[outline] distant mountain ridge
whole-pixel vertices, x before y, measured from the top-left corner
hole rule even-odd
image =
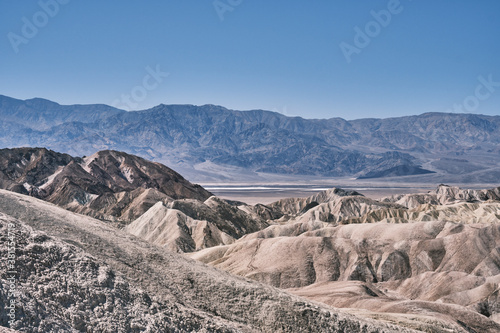
[[[124,151],[167,164],[192,180],[224,180],[256,176],[260,173],[270,173],[294,175],[313,175],[325,177],[363,177],[367,178],[398,177],[416,175],[420,180],[425,178],[432,182],[495,182],[500,176],[500,116],[490,116],[467,114],[426,113],[422,115],[382,119],[363,119],[348,121],[340,118],[320,119],[305,119],[262,110],[236,111],[213,105],[196,106],[190,105],[159,105],[148,110],[128,112],[103,105],[82,105],[64,106],[42,99],[21,100],[0,96],[0,147],[41,146],[75,155],[88,155],[100,150],[114,149]]]

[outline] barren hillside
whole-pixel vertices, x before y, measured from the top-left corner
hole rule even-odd
[[[92,218],[72,213],[34,198],[6,191],[0,190],[0,222],[3,235],[10,224],[16,229],[17,255],[18,261],[16,283],[18,290],[16,321],[11,327],[23,332],[56,332],[61,330],[72,332],[154,332],[158,331],[189,332],[411,332],[404,327],[351,315],[324,305],[314,303],[269,286],[230,275],[157,247]],[[2,280],[0,294],[3,303],[7,300],[6,267],[1,267]],[[1,306],[0,325],[8,326],[5,309]],[[6,255],[6,238],[2,237],[1,255]]]

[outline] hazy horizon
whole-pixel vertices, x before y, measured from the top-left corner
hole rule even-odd
[[[421,116],[427,114],[452,114],[488,116],[500,116],[493,114],[493,115],[477,113],[467,112],[460,113],[450,112],[426,112],[415,114],[410,114],[397,116],[383,117],[374,117],[352,118],[335,117],[327,118],[310,118],[306,116],[299,116],[291,115],[275,110],[258,109],[238,110],[225,107],[227,106],[216,104],[207,104],[199,105],[186,103],[180,104],[168,104],[162,103],[145,109],[131,110],[122,109],[118,108],[119,110],[127,112],[136,112],[147,111],[151,109],[162,105],[169,106],[196,106],[194,107],[212,106],[224,108],[230,111],[241,112],[263,111],[266,112],[275,112],[287,117],[298,117],[309,120],[320,120],[336,118],[340,118],[349,121],[367,119],[384,119],[406,117],[417,116]],[[7,96],[0,94],[0,96],[16,99],[17,100],[26,101],[39,99],[51,102],[63,106],[90,105],[103,105],[112,106],[110,105],[101,103],[77,104],[78,103],[70,104],[62,104],[56,101],[51,100],[41,97],[34,97],[25,99],[21,99],[11,96]]]

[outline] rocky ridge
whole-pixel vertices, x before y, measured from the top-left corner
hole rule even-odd
[[[473,203],[489,201],[500,201],[500,187],[489,189],[478,190],[470,189],[462,189],[456,186],[448,186],[441,184],[434,192],[414,194],[400,195],[383,198],[380,201],[387,202],[391,202],[410,208],[414,208],[423,204],[442,205],[453,203],[464,202]]]
[[[201,187],[185,180],[181,175],[161,164],[147,161],[139,157],[116,151],[100,151],[88,157],[77,158],[42,148],[0,149],[0,188],[36,197],[58,205],[69,210],[106,220],[128,223],[140,216],[158,201],[188,198],[207,200],[212,194]]]
[[[269,225],[257,214],[249,214],[214,196],[200,186],[189,182],[176,172],[158,163],[147,161],[139,157],[116,151],[100,151],[88,157],[76,158],[41,148],[0,149],[0,187],[48,201],[68,210],[108,221],[121,228],[127,226],[128,231],[156,244],[163,245],[174,251],[187,252],[221,244],[229,244],[243,235],[263,229]]]
[[[245,235],[265,228],[269,225],[259,217],[254,218],[235,207],[216,197],[212,196],[204,202],[193,200],[181,200],[170,202],[166,205],[160,201],[140,217],[127,226],[124,230],[134,235],[142,238],[154,244],[165,247],[176,252],[191,252],[206,248],[224,244],[231,244],[237,239]]]

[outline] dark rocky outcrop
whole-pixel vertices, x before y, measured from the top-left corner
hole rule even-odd
[[[107,220],[129,222],[137,218],[158,201],[185,198],[207,200],[212,194],[200,186],[191,183],[174,171],[159,163],[151,162],[139,157],[116,151],[100,151],[88,157],[73,157],[43,148],[0,149],[0,187],[16,192],[33,196],[56,204],[70,210]]]

